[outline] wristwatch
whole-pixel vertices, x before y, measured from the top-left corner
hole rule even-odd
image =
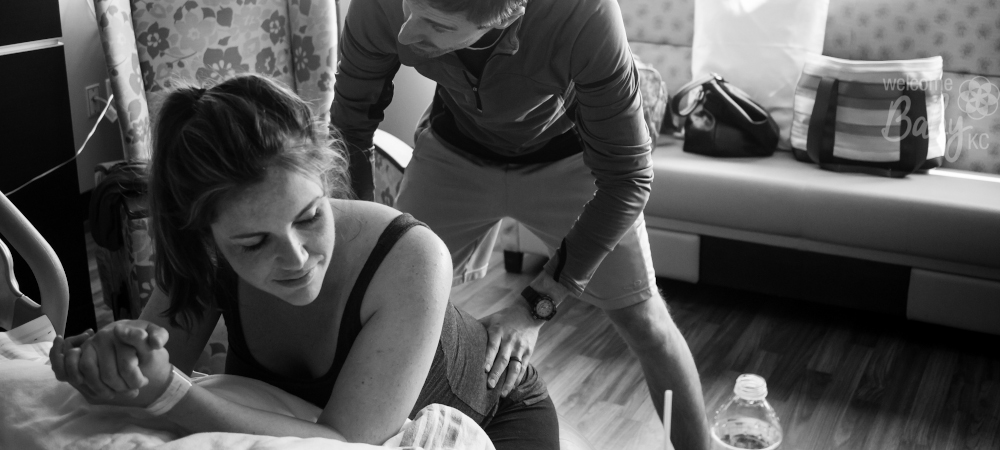
[[[537,320],[544,320],[548,321],[554,317],[557,311],[556,305],[552,297],[546,294],[538,292],[529,285],[522,291],[521,295],[529,304],[532,317]]]

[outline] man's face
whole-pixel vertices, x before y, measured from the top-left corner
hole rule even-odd
[[[402,5],[405,21],[401,28],[397,39],[401,44],[406,45],[415,53],[423,57],[434,58],[453,51],[469,47],[481,38],[491,28],[480,28],[468,20],[463,13],[451,13],[438,10],[427,5],[425,0],[402,0]]]

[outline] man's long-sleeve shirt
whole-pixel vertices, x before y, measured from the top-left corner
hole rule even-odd
[[[509,27],[485,64],[481,79],[471,74],[453,52],[436,58],[422,58],[396,40],[405,19],[400,0],[358,0],[351,2],[340,44],[340,60],[331,119],[351,148],[370,148],[373,136],[392,97],[392,80],[401,63],[410,66],[438,84],[437,96],[451,115],[456,130],[501,159],[522,157],[544,149],[546,142],[575,128],[583,143],[583,159],[596,178],[596,192],[564,239],[565,262],[555,255],[544,269],[552,275],[559,271],[558,281],[579,296],[597,268],[639,216],[648,198],[652,181],[651,140],[643,118],[639,81],[627,42],[620,11],[616,0],[529,0],[524,15]]]

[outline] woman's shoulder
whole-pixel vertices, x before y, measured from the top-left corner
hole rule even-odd
[[[403,214],[395,209],[375,202],[331,199],[331,204],[336,220],[337,227],[341,230],[348,246],[357,246],[358,251],[368,254],[387,230],[391,223]],[[437,259],[442,252],[447,256],[450,264],[450,256],[442,241],[427,226],[415,226],[409,228],[392,246],[394,258],[414,259],[423,260],[428,258]]]
[[[393,221],[402,214],[398,210],[371,202],[331,200],[331,205],[337,218],[338,234],[344,237],[338,243],[342,250],[341,261],[352,261],[357,263],[352,269],[351,279],[357,279],[364,265],[372,258],[379,258],[378,269],[371,274],[361,312],[363,323],[382,307],[398,308],[400,301],[411,307],[433,304],[440,306],[447,300],[451,285],[452,264],[449,251],[443,242],[426,226],[411,226],[386,248],[376,249],[379,238],[392,235],[387,229]]]
[[[387,224],[401,213],[393,208],[375,202],[344,199],[330,199],[330,205],[337,219],[337,225],[350,227],[352,222],[356,223],[363,228],[370,228],[381,223]]]

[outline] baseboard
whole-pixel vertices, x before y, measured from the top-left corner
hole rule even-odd
[[[953,273],[1000,282],[1000,268],[973,265],[924,256],[918,256],[849,246],[794,237],[681,221],[646,215],[647,228],[673,231],[674,232],[728,239],[827,255],[832,255],[877,262],[900,266],[918,268],[941,273]]]
[[[647,228],[647,232],[651,250],[651,254],[656,276],[694,283],[699,282],[700,248],[700,236],[693,234],[681,233],[653,228]]]
[[[900,318],[1000,336],[1000,281],[942,273],[902,265],[717,237],[668,231],[649,228],[649,238],[657,276],[693,283],[708,284],[787,299],[800,300],[885,314]]]
[[[1000,335],[1000,283],[993,281],[940,273],[917,269],[912,269],[906,313],[909,319],[987,333]]]
[[[783,297],[800,299],[903,317],[907,311],[907,296],[910,280],[910,267],[852,258],[777,247],[701,235],[699,277],[701,282]]]

